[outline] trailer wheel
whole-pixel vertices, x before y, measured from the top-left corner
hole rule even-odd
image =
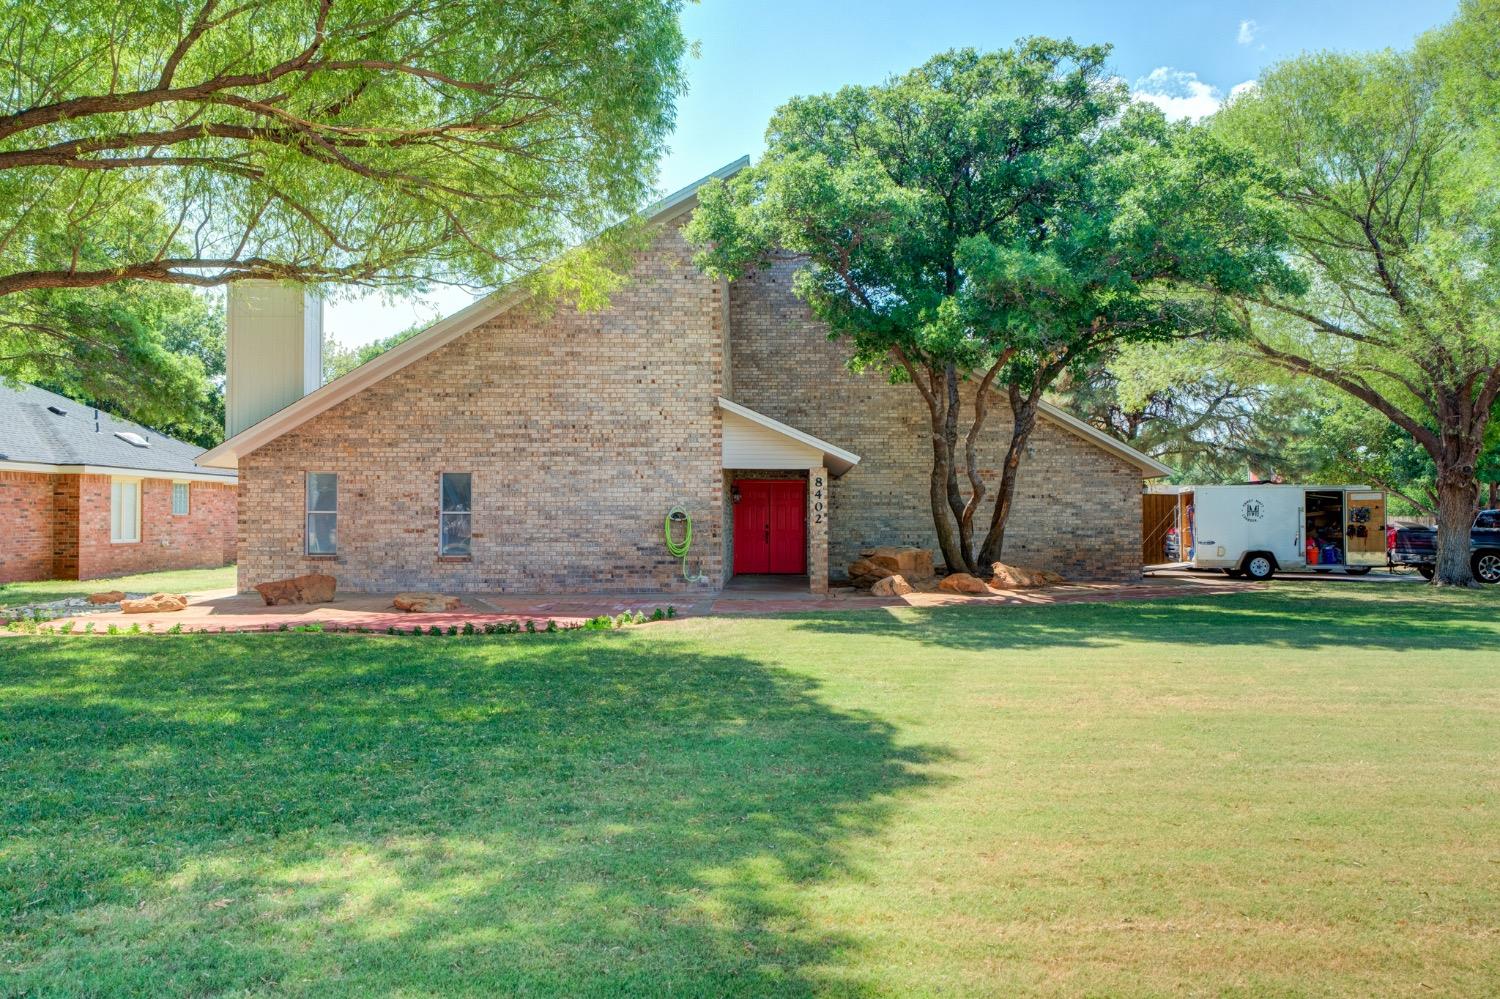
[[[1246,559],[1243,566],[1243,571],[1248,578],[1254,581],[1263,581],[1271,579],[1275,572],[1275,567],[1271,557],[1264,553],[1251,553]]]
[[[1418,564],[1416,567],[1418,573],[1426,580],[1431,581],[1435,575],[1435,565],[1429,564]]]
[[[1490,584],[1500,583],[1500,552],[1490,551],[1485,551],[1476,554],[1472,557],[1471,567],[1474,577],[1483,583]]]

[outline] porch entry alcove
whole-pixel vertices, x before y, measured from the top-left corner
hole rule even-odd
[[[725,583],[733,576],[806,576],[811,592],[826,592],[828,585],[828,523],[831,478],[843,475],[858,463],[859,456],[724,398],[717,400],[723,419],[722,458],[725,494],[729,506],[725,544]]]

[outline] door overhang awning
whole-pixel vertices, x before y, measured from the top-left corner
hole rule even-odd
[[[723,468],[728,469],[799,469],[825,467],[834,478],[843,475],[860,462],[858,455],[720,396],[717,401],[723,416]]]

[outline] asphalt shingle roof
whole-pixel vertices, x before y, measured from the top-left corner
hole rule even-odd
[[[205,450],[32,385],[9,386],[0,381],[0,460],[56,465],[91,465],[153,472],[210,474],[233,478],[235,471],[197,466],[194,461]],[[135,434],[149,444],[140,448],[115,434],[119,433]]]

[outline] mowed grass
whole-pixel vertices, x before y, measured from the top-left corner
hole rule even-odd
[[[54,580],[19,582],[0,585],[0,607],[49,602],[106,591],[195,593],[221,589],[233,589],[236,585],[236,566],[231,565],[218,568],[175,570],[90,580]]]
[[[0,671],[0,994],[77,995],[1302,995],[1482,995],[1500,987],[1500,596],[1391,585],[1284,586],[1222,598],[1054,608],[958,608],[755,619],[695,619],[621,632],[455,639],[332,635],[3,639]]]

